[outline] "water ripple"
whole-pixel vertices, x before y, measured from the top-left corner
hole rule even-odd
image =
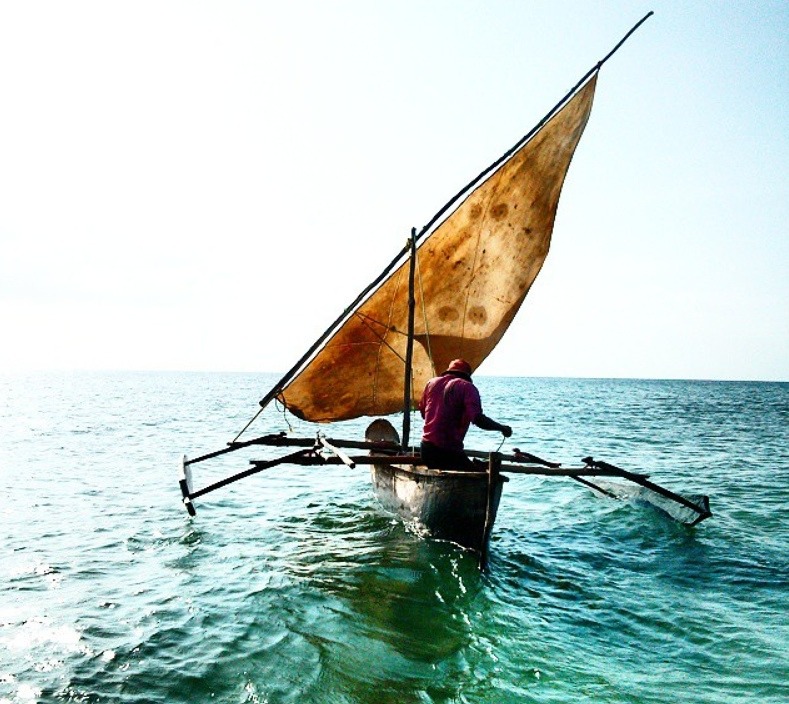
[[[342,468],[274,468],[197,502],[198,516],[190,519],[181,507],[173,469],[178,452],[219,448],[243,422],[241,410],[265,385],[259,375],[89,374],[0,378],[0,431],[5,439],[0,485],[7,499],[0,508],[2,594],[0,605],[0,701],[164,702],[377,703],[655,702],[694,700],[718,704],[784,704],[789,666],[789,619],[785,606],[789,557],[789,488],[789,386],[778,384],[525,379],[479,379],[491,416],[510,419],[523,449],[570,464],[590,453],[631,469],[649,471],[656,480],[678,490],[710,493],[714,519],[687,529],[636,502],[600,499],[570,480],[513,477],[507,486],[492,539],[489,572],[479,573],[476,557],[450,544],[422,539],[381,509],[371,495],[367,472]],[[243,467],[255,452],[197,468],[201,486]],[[329,434],[363,436],[363,420]],[[488,448],[491,435],[477,432],[469,444]],[[262,432],[280,430],[279,417],[264,420]]]

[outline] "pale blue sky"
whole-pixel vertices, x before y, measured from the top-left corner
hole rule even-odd
[[[789,87],[789,2],[468,2],[189,2],[0,2],[0,329],[0,369],[151,369],[279,371],[288,367],[404,243],[411,226],[421,226],[460,187],[519,138],[651,8],[656,13],[603,69],[590,122],[570,169],[547,263],[509,333],[480,370],[484,374],[789,380]]]

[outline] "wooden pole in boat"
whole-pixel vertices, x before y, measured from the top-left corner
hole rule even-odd
[[[404,448],[408,448],[410,443],[410,422],[412,387],[412,367],[415,307],[415,272],[416,250],[416,228],[412,228],[409,244],[410,248],[409,272],[408,307],[408,322],[405,364],[404,387],[404,399],[402,444]]]
[[[491,452],[489,456],[488,467],[487,473],[488,473],[486,512],[480,555],[479,567],[484,570],[486,568],[488,559],[488,548],[489,540],[495,518],[495,504],[496,488],[500,479],[501,461],[501,454],[497,452]]]

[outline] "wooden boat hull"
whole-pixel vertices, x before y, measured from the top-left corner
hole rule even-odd
[[[450,541],[470,550],[484,552],[496,517],[505,478],[497,475],[494,480],[489,503],[488,476],[487,472],[462,472],[430,469],[417,466],[373,464],[370,472],[376,496],[386,509],[398,515],[418,530],[434,538]]]

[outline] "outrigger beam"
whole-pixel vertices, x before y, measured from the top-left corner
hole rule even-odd
[[[278,465],[287,464],[298,466],[334,466],[343,465],[353,468],[372,465],[403,465],[418,466],[422,463],[420,457],[415,455],[370,455],[348,456],[334,448],[322,445],[334,453],[330,456],[319,455],[311,449],[303,450],[269,461],[251,460],[253,467],[196,491],[191,491],[189,485],[182,480],[181,485],[183,501],[191,516],[196,514],[192,500],[247,477]],[[536,466],[509,464],[501,463],[500,472],[557,477],[567,477],[576,478],[584,476],[601,477],[622,477],[622,472],[610,469],[585,467],[565,468],[547,468],[543,466]],[[463,475],[486,475],[486,471],[482,469],[478,472],[463,471]],[[431,470],[440,473],[452,473],[452,470]],[[628,473],[642,479],[643,475]]]
[[[189,460],[184,456],[180,462],[179,483],[184,505],[191,516],[197,515],[193,500],[216,490],[270,468],[284,464],[300,466],[327,466],[343,464],[351,468],[375,464],[399,464],[416,466],[422,464],[419,454],[401,454],[402,450],[397,443],[329,439],[319,436],[315,439],[287,437],[283,434],[263,436],[243,443],[235,443],[225,451],[252,445],[264,445],[278,447],[298,447],[302,449],[271,460],[251,460],[252,467],[198,490],[193,490],[190,465],[207,457]],[[511,455],[498,455],[501,462],[500,471],[521,474],[579,478],[583,476],[621,477],[625,474],[634,481],[647,479],[645,475],[626,472],[613,466],[563,468],[560,464],[547,461],[533,455],[518,451]],[[367,450],[369,454],[350,456],[339,448],[360,449]],[[470,450],[470,456],[489,457],[488,453]],[[329,451],[329,456],[321,454],[321,450]],[[369,450],[380,454],[370,455]],[[479,474],[486,474],[482,468]],[[210,455],[215,456],[223,451]]]
[[[351,468],[376,464],[398,464],[416,466],[422,464],[419,454],[405,454],[398,443],[328,439],[320,435],[316,439],[288,437],[282,434],[262,436],[250,441],[233,443],[224,450],[191,460],[183,457],[180,467],[179,482],[185,507],[191,516],[195,515],[194,499],[269,468],[284,464],[300,466],[329,466],[342,464]],[[568,477],[608,497],[621,498],[614,493],[588,479],[597,477],[620,478],[630,481],[694,512],[695,520],[682,521],[692,526],[712,516],[707,495],[702,497],[696,502],[673,492],[649,480],[649,475],[629,471],[606,462],[587,457],[583,459],[584,467],[565,467],[517,449],[513,453],[500,455],[500,472],[555,477]],[[193,492],[190,465],[201,460],[252,445],[302,448],[283,456],[270,460],[251,460],[252,467],[201,489]],[[489,458],[489,453],[471,450],[466,453],[472,457]],[[339,448],[365,450],[367,454],[349,455]],[[481,466],[479,474],[487,474]],[[322,450],[330,454],[321,454]]]

